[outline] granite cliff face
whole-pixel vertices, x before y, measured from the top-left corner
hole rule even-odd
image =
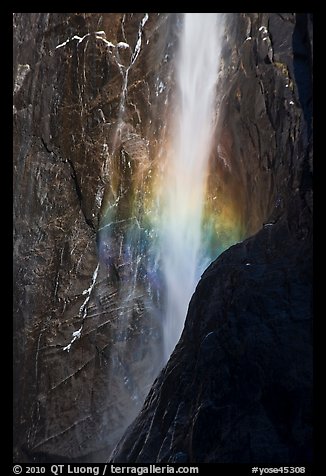
[[[154,384],[140,414],[121,440],[112,457],[114,462],[167,462],[190,463],[207,462],[220,463],[303,464],[312,461],[312,187],[311,178],[312,168],[311,105],[312,19],[307,14],[240,14],[229,23],[225,53],[226,83],[228,87],[223,102],[224,117],[220,141],[230,165],[229,184],[237,191],[248,233],[258,230],[253,236],[224,252],[204,273],[191,300],[182,336],[168,363]]]
[[[311,460],[311,396],[312,374],[311,320],[312,196],[312,112],[311,105],[312,19],[308,14],[234,14],[228,18],[223,57],[221,111],[216,153],[209,180],[219,177],[219,185],[238,210],[244,236],[252,237],[230,248],[206,270],[191,301],[183,334],[170,360],[153,385],[142,409],[142,404],[160,367],[161,328],[151,304],[159,298],[157,288],[144,286],[142,244],[149,240],[140,212],[132,205],[139,194],[148,194],[152,168],[158,167],[168,111],[173,105],[173,60],[179,22],[179,15],[106,13],[15,13],[14,18],[14,365],[14,458],[21,462],[106,461],[121,436],[112,458],[121,462],[222,462],[303,463]],[[129,255],[121,255],[120,249],[127,249],[126,230],[137,237]],[[132,276],[136,276],[132,291],[125,300]],[[124,430],[141,411],[123,437]]]
[[[117,214],[121,222],[113,230],[117,250],[123,242],[123,220],[130,221],[128,204],[134,191],[129,176],[147,175],[157,153],[169,89],[169,76],[171,72],[171,25],[176,21],[163,14],[53,13],[16,13],[14,17],[14,266],[14,396],[15,458],[20,461],[47,461],[52,459],[103,460],[102,449],[106,455],[138,412],[158,370],[159,360],[160,330],[155,318],[148,311],[146,291],[138,283],[128,300],[118,296],[135,260],[118,260],[115,249],[111,251],[109,260],[102,256],[106,243],[98,230],[107,223],[106,210],[117,197],[117,189],[122,197]]]

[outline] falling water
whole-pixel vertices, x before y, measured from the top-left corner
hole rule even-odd
[[[141,45],[147,45],[143,37],[143,28],[149,17],[146,13],[140,21],[135,48],[123,80],[120,101],[117,110],[116,128],[110,148],[107,185],[102,203],[100,224],[97,235],[98,254],[100,264],[98,285],[96,290],[102,313],[110,317],[110,339],[109,344],[110,370],[109,417],[111,426],[121,437],[121,432],[137,414],[155,377],[166,362],[181,334],[189,301],[201,274],[208,264],[235,240],[236,216],[230,203],[222,197],[218,174],[210,168],[211,183],[207,183],[210,165],[220,159],[217,150],[212,151],[217,121],[217,82],[219,71],[221,40],[224,31],[222,15],[216,14],[185,14],[180,39],[180,48],[173,61],[176,73],[176,91],[166,94],[162,115],[168,125],[166,134],[158,129],[157,133],[162,134],[157,158],[155,147],[150,147],[131,122],[128,76],[140,54]],[[174,85],[166,75],[167,88]],[[173,111],[169,102],[173,96]],[[155,142],[154,135],[148,137]]]
[[[218,76],[223,28],[223,14],[209,13],[185,13],[181,36],[179,55],[176,63],[177,73],[178,101],[176,114],[173,126],[172,148],[167,159],[163,203],[162,257],[166,291],[166,304],[164,330],[164,344],[165,360],[169,356],[179,338],[183,328],[187,307],[200,275],[208,263],[201,247],[203,241],[202,232],[202,222],[209,157],[216,123],[216,85]]]

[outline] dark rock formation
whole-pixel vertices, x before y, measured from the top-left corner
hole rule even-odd
[[[103,460],[139,410],[158,369],[160,335],[155,316],[148,312],[146,290],[137,282],[137,292],[124,304],[119,298],[118,280],[122,282],[130,266],[105,259],[97,247],[96,231],[106,215],[101,206],[112,201],[111,192],[117,186],[125,198],[121,200],[119,213],[128,219],[128,198],[133,192],[128,176],[119,170],[128,163],[133,174],[144,174],[156,157],[169,90],[168,82],[171,69],[171,44],[167,41],[174,19],[165,14],[73,13],[15,13],[14,21],[14,283],[14,456],[17,461]],[[117,247],[123,231],[114,229]],[[121,181],[116,183],[115,172]],[[166,87],[158,89],[161,82]]]
[[[275,464],[304,464],[312,461],[312,233],[311,41],[312,19],[308,14],[238,14],[228,23],[227,42],[224,55],[227,74],[225,81],[229,86],[222,103],[224,114],[221,136],[221,144],[231,163],[228,182],[242,206],[243,220],[248,233],[259,230],[254,236],[232,247],[220,256],[204,273],[190,304],[183,334],[167,365],[155,382],[139,415],[127,431],[111,457],[116,462],[165,462],[192,463],[197,462]]]
[[[105,461],[139,411],[160,364],[161,329],[151,306],[155,300],[155,289],[148,289],[143,278],[144,258],[141,247],[147,243],[140,212],[131,205],[150,191],[151,168],[158,167],[169,108],[173,106],[173,57],[179,24],[178,15],[130,13],[14,13],[14,23],[14,335],[14,457],[17,462]],[[228,201],[237,205],[243,236],[255,235],[231,248],[207,269],[192,298],[183,335],[170,360],[152,387],[141,413],[128,429],[114,452],[113,460],[125,462],[220,462],[305,463],[311,460],[311,307],[312,121],[311,98],[312,18],[307,14],[240,14],[229,17],[225,44],[220,126],[216,139],[218,154],[213,159],[209,181],[217,181]],[[126,231],[134,228],[133,256],[122,256]],[[132,275],[136,277],[128,300],[124,300]]]

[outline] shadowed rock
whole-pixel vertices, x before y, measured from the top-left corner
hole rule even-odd
[[[303,465],[312,461],[312,191],[311,181],[312,147],[310,140],[309,105],[311,78],[309,46],[311,39],[306,20],[291,14],[241,14],[229,23],[228,40],[225,49],[225,68],[228,73],[224,84],[229,84],[223,103],[224,118],[221,139],[224,152],[231,160],[229,183],[242,203],[243,221],[249,233],[258,230],[253,236],[224,252],[204,273],[191,300],[182,336],[169,361],[154,384],[139,415],[129,428],[111,456],[112,462],[147,463],[153,462],[282,464]],[[297,72],[304,59],[291,48],[306,45],[304,51],[305,79]]]

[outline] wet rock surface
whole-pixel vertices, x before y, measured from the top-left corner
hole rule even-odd
[[[118,224],[112,231],[116,239],[110,260],[99,246],[105,203],[113,204],[118,190],[123,191],[116,215],[130,221],[128,207],[134,192],[130,176],[147,177],[152,164],[157,163],[173,86],[172,64],[177,17],[152,13],[143,25],[145,14],[101,13],[15,13],[14,24],[14,290],[14,459],[19,462],[105,461],[141,407],[158,367],[157,347],[161,345],[160,327],[148,303],[148,294],[140,279],[128,301],[122,291],[135,262],[117,259],[124,232],[124,224]],[[212,175],[219,174],[230,201],[238,203],[244,235],[255,235],[231,248],[212,264],[204,274],[191,301],[184,332],[170,360],[154,384],[142,409],[117,446],[112,459],[123,462],[206,462],[305,463],[311,460],[311,364],[312,145],[311,76],[312,46],[312,18],[306,14],[238,14],[229,18],[224,55],[223,88],[217,155]]]
[[[208,268],[198,286],[190,304],[184,333],[168,364],[154,385],[142,411],[120,444],[113,459],[117,462],[173,462],[182,453],[186,462],[245,463],[251,462],[270,464],[283,462],[301,464],[311,461],[312,356],[311,295],[312,272],[310,259],[311,243],[290,229],[286,220],[282,220],[277,224],[263,229],[253,238],[233,247]]]
[[[274,464],[305,464],[312,461],[312,209],[311,65],[312,19],[308,14],[264,14],[237,14],[229,24],[225,54],[225,82],[229,87],[222,101],[224,115],[222,120],[221,147],[229,160],[228,181],[236,199],[243,203],[243,223],[251,237],[227,250],[205,271],[191,300],[183,333],[168,363],[153,385],[140,414],[128,429],[110,458],[116,462],[167,462],[192,463],[196,462]]]
[[[121,206],[122,210],[132,191],[130,182],[126,179],[115,185],[114,164],[130,165],[133,173],[148,171],[148,162],[155,161],[169,88],[158,88],[171,73],[170,46],[166,40],[172,23],[167,15],[160,14],[78,13],[15,13],[14,18],[14,104],[13,108],[14,138],[14,280],[14,458],[18,461],[103,461],[140,408],[157,371],[160,336],[157,322],[148,309],[146,291],[138,283],[130,299],[121,303],[118,283],[128,272],[128,263],[120,262],[121,268],[117,276],[117,264],[105,262],[98,247],[97,232],[101,218],[103,197],[116,187],[127,197]]]

